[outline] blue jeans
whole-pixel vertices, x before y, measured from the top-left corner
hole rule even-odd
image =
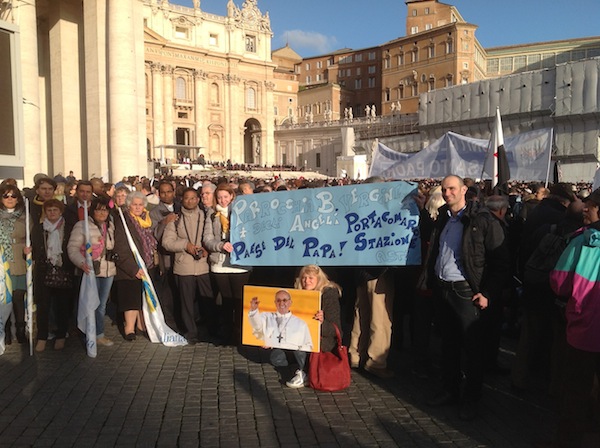
[[[114,277],[96,277],[96,280],[99,298],[99,307],[95,310],[96,326],[96,333],[97,337],[104,337],[104,321],[106,306],[110,292]]]
[[[307,352],[296,350],[285,350],[277,348],[272,349],[270,356],[270,361],[273,366],[278,367],[285,367],[289,365],[287,354],[292,353],[299,367],[299,370],[303,370],[306,363]]]

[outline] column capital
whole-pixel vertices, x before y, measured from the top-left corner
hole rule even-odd
[[[192,72],[194,78],[199,79],[207,79],[209,74],[204,71],[199,69],[194,69]]]

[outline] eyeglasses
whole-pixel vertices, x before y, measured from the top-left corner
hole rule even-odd
[[[285,298],[287,299],[277,299],[275,300],[277,304],[278,303],[283,303],[288,302],[291,300],[289,299]]]
[[[17,196],[13,194],[4,193],[2,197],[5,199],[12,198],[17,198]]]

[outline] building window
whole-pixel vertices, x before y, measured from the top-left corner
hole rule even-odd
[[[210,92],[211,105],[216,106],[218,106],[220,103],[219,91],[219,87],[216,83],[212,83],[211,85]]]
[[[431,77],[430,77],[428,81],[428,92],[431,91],[435,90],[435,79]]]
[[[278,106],[274,106],[274,115],[277,116],[279,115],[278,110]]]
[[[515,56],[514,59],[514,69],[517,70],[522,70],[526,68],[527,64],[527,56],[522,55],[524,56]]]
[[[424,9],[424,11],[425,15],[429,15],[430,13],[430,7],[429,9],[428,7]]]
[[[181,119],[187,119],[188,117],[188,113],[186,112],[178,112],[178,118]]]
[[[463,40],[462,43],[462,51],[469,51],[469,42],[465,40]]]
[[[487,59],[487,73],[490,74],[494,74],[498,73],[499,69],[499,59],[495,58],[491,59]]]
[[[321,167],[321,155],[320,153],[316,153],[316,167],[319,168]]]
[[[449,74],[445,79],[445,87],[449,87],[454,85],[453,80],[453,75]]]
[[[187,98],[186,93],[186,83],[184,78],[180,76],[176,78],[175,94],[175,98],[178,99],[183,100]]]
[[[218,46],[218,35],[216,34],[210,34],[209,37],[209,45],[214,46]]]
[[[389,88],[385,88],[387,89],[384,92],[384,101],[389,102],[391,99],[391,93]]]
[[[368,72],[369,74],[373,74],[376,73],[376,66],[369,66],[368,68]]]
[[[539,54],[534,54],[532,55],[528,55],[528,69],[530,70],[537,69],[541,68],[541,55]]]
[[[385,69],[389,69],[391,66],[390,58],[388,57],[387,56],[384,60],[384,67]]]
[[[553,53],[547,53],[543,55],[543,68],[551,68],[555,66],[555,54]]]
[[[308,75],[306,77],[306,83],[309,84],[310,84],[312,80],[311,81],[311,77],[312,76]]]
[[[433,28],[432,24],[426,24],[425,26],[425,30],[431,30]]]
[[[357,67],[356,70],[356,75],[359,76],[361,75],[361,67]]]
[[[317,61],[316,63],[316,67],[317,69],[321,69],[322,67],[322,61]]]
[[[411,95],[414,96],[418,96],[418,82],[417,84],[416,82],[412,84],[411,89]]]
[[[376,52],[369,52],[368,55],[368,59],[371,60],[375,60],[376,58]]]
[[[375,77],[369,77],[368,82],[368,87],[370,88],[374,88],[375,86]]]
[[[327,67],[329,67],[334,64],[334,62],[333,58],[331,58],[327,60]]]
[[[418,49],[416,48],[411,51],[411,62],[414,63],[418,62]]]
[[[413,17],[417,16],[417,10],[415,9],[414,8],[411,12]]]
[[[316,80],[317,82],[322,81],[322,76],[321,74],[317,74],[316,76]]]
[[[362,54],[358,54],[356,55],[355,56],[355,62],[362,62]]]
[[[188,35],[189,31],[188,29],[184,27],[176,26],[175,29],[175,37],[181,39],[188,39]]]
[[[404,97],[404,85],[399,85],[398,90],[398,99],[403,99]]]
[[[431,45],[427,47],[428,57],[429,58],[434,58],[435,56],[435,47],[432,43]]]
[[[362,84],[361,79],[355,79],[354,88],[356,89],[360,89],[362,88]]]
[[[558,53],[556,56],[556,63],[559,64],[565,63],[570,61],[570,56],[569,52],[565,51],[566,52]],[[516,65],[517,65],[516,61],[517,57],[515,57],[515,69],[517,68]]]
[[[467,70],[469,67],[469,63],[467,62],[463,62],[463,69]]]
[[[418,26],[412,26],[411,29],[411,34],[415,34],[418,33]]]
[[[246,105],[247,109],[254,110],[256,110],[256,91],[254,88],[250,87],[246,89]]]
[[[305,70],[308,71],[309,71],[311,66],[310,67],[310,63],[306,63],[305,66]]]
[[[508,72],[512,71],[512,67],[513,61],[512,57],[505,57],[500,59],[500,71],[503,72]]]
[[[404,65],[404,53],[399,53],[397,57],[398,66],[400,66]]]
[[[448,39],[446,42],[446,54],[450,54],[454,52],[453,45],[453,41],[452,39]]]
[[[251,35],[246,35],[245,40],[245,44],[246,52],[255,53],[256,53],[256,37]]]

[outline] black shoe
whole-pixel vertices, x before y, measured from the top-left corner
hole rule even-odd
[[[17,324],[16,336],[19,344],[23,344],[27,342],[27,338],[25,332],[25,324]]]
[[[187,339],[188,344],[191,345],[196,345],[198,343],[198,339],[194,337]]]
[[[135,333],[130,333],[125,335],[125,340],[129,341],[133,341],[136,340],[136,336]]]
[[[450,392],[444,390],[435,395],[435,396],[427,401],[427,405],[432,407],[436,407],[454,404],[458,403],[458,394],[454,394]]]
[[[474,420],[478,412],[478,408],[477,403],[471,400],[467,399],[460,404],[459,411],[459,418],[464,421],[470,421]]]

